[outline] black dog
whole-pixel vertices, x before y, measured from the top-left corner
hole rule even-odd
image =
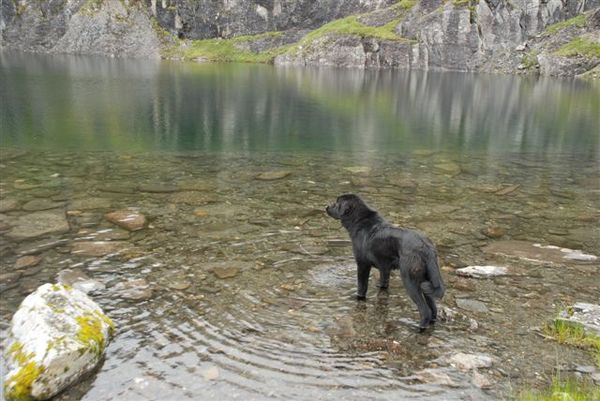
[[[441,298],[445,291],[440,272],[435,248],[432,242],[422,234],[412,230],[394,227],[383,219],[376,211],[372,209],[357,195],[349,194],[338,197],[334,204],[326,207],[328,215],[339,220],[349,233],[352,243],[354,256],[357,264],[358,281],[357,300],[366,300],[366,295],[371,267],[375,266],[380,272],[380,289],[386,289],[389,284],[390,270],[399,268],[403,283],[410,297],[417,306],[420,314],[419,328],[423,330],[436,320],[437,312],[435,298]]]

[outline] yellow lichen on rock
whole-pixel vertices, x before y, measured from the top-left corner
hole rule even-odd
[[[35,361],[30,361],[23,364],[19,361],[20,366],[19,370],[14,374],[6,379],[4,387],[4,394],[6,399],[12,401],[29,401],[34,399],[31,395],[31,389],[34,382],[44,371],[43,367],[38,365]]]

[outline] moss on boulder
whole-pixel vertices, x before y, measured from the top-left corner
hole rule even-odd
[[[115,328],[114,324],[102,311],[98,305],[82,292],[62,284],[44,284],[26,298],[13,317],[10,330],[7,357],[9,369],[4,381],[4,396],[8,401],[37,400],[48,399],[79,379],[83,375],[93,369],[101,359]]]

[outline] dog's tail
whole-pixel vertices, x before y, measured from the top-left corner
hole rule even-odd
[[[427,248],[423,254],[429,280],[421,283],[421,290],[426,294],[439,299],[443,297],[445,290],[437,260],[437,255],[434,249]]]

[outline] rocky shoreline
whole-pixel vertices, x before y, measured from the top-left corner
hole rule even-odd
[[[226,5],[197,3],[187,0],[166,0],[159,4],[155,1],[77,0],[54,6],[30,0],[2,2],[0,49],[47,53],[92,54],[114,57],[160,58],[209,62],[258,62],[278,65],[323,66],[358,68],[394,68],[426,70],[474,71],[599,79],[600,75],[600,0],[549,1],[465,0],[404,0],[400,1],[382,0],[361,1],[349,0],[324,1],[280,0],[266,6],[253,2],[230,2]]]

